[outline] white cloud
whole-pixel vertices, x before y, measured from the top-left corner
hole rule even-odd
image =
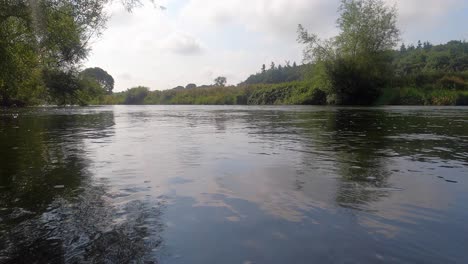
[[[400,18],[404,23],[408,23],[422,21],[428,21],[446,14],[450,11],[460,7],[464,5],[466,6],[466,0],[386,0],[387,3],[392,4],[396,4],[400,14]]]
[[[129,81],[133,79],[132,75],[128,73],[121,73],[123,74],[119,74],[118,77],[119,78],[123,80],[127,80]]]
[[[222,28],[228,24],[238,25],[251,31],[264,33],[268,35],[272,34],[277,36],[294,35],[298,24],[304,24],[313,30],[326,34],[334,28],[334,18],[337,5],[337,1],[301,0],[252,0],[248,1],[230,0],[191,0],[181,12],[181,18],[185,20],[190,24],[209,29]]]
[[[203,48],[201,42],[196,38],[185,33],[179,32],[174,32],[161,42],[161,48],[180,55],[196,55],[202,53]]]
[[[181,13],[181,17],[190,23],[198,25],[204,28],[222,28],[227,24],[237,24],[249,30],[279,37],[288,36],[295,33],[296,28],[299,23],[303,24],[310,30],[319,34],[328,36],[335,32],[335,21],[337,17],[337,10],[340,0],[251,0],[247,2],[238,0],[190,0]],[[443,16],[454,10],[468,6],[468,2],[464,0],[383,0],[390,5],[396,4],[399,12],[400,25],[404,27],[415,25],[432,25],[431,21],[438,24]]]
[[[463,38],[462,34],[453,35],[453,31],[450,35],[443,35],[450,30],[446,27],[451,27],[450,22],[457,18],[452,18],[452,15],[458,10],[468,7],[468,1],[464,0],[384,0],[390,4],[396,4],[399,15],[398,25],[401,30],[403,42],[415,43],[417,40],[428,41],[435,43],[445,42],[452,39],[459,39]],[[455,23],[461,25],[467,22],[458,21],[460,22]],[[463,29],[460,25],[460,28],[455,30],[455,32]]]

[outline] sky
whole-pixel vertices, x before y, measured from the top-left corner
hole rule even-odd
[[[251,74],[259,72],[262,64],[268,65],[272,62],[284,65],[286,61],[302,63],[302,46],[296,42],[296,33],[297,25],[302,24],[311,32],[325,38],[336,35],[338,31],[336,27],[338,0],[156,0],[154,5],[151,1],[142,0],[144,5],[128,12],[116,0],[107,9],[109,20],[103,34],[92,42],[92,50],[84,67],[101,67],[115,78],[115,91],[122,91],[135,86],[145,86],[153,90],[163,90],[194,83],[198,85],[211,84],[217,76],[227,76],[227,82],[234,85],[244,80]],[[397,6],[399,15],[398,24],[402,34],[401,38],[403,43],[415,43],[419,40],[438,44],[453,40],[468,40],[468,0],[384,0],[388,4]]]

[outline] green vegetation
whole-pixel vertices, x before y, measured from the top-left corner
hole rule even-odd
[[[221,77],[217,77],[214,81],[215,83],[215,87],[216,86],[224,87],[225,86],[227,81],[226,77],[220,76]]]
[[[406,88],[394,89],[385,89],[382,94],[378,99],[376,103],[378,105],[468,105],[468,91],[461,91],[446,89],[439,89],[429,90],[421,88],[417,88],[405,87]]]
[[[101,33],[104,28],[107,17],[103,9],[112,0],[82,0],[78,1],[60,0],[16,0],[14,1],[2,1],[0,8],[0,69],[0,106],[20,106],[36,104],[76,104],[85,105],[99,97],[101,93],[92,79],[108,92],[113,90],[108,86],[102,87],[102,76],[98,74],[89,79],[91,71],[80,74],[80,63],[88,56],[90,39]],[[139,0],[122,1],[128,9],[138,4]]]
[[[107,96],[104,103],[111,104],[232,104],[247,104],[247,99],[246,94],[248,94],[247,88],[231,86],[226,87],[218,86],[206,86],[204,87],[200,87],[188,89],[181,89],[177,87],[171,90],[159,91],[149,91],[149,89],[145,87],[137,87],[129,89],[124,92],[116,93],[111,96]]]
[[[451,41],[443,45],[433,45],[428,42],[423,43],[419,42],[417,46],[411,45],[408,46],[402,45],[399,51],[394,51],[394,59],[393,66],[395,73],[395,77],[381,96],[377,102],[381,104],[414,104],[437,105],[467,105],[468,83],[468,43],[460,41]]]
[[[304,80],[304,79],[309,68],[309,65],[303,65],[299,66],[294,62],[292,66],[289,61],[286,61],[285,66],[280,65],[276,66],[272,61],[270,68],[267,70],[264,63],[261,68],[261,72],[250,76],[245,81],[241,83],[242,85],[257,84],[273,84],[289,82],[298,81]]]
[[[82,78],[83,79],[87,79],[90,81],[94,81],[99,87],[100,88],[108,94],[112,94],[112,93],[114,86],[114,81],[113,77],[104,70],[100,68],[96,67],[94,68],[88,68],[81,72],[80,74]]]
[[[290,82],[270,85],[266,84],[262,84],[231,86],[205,86],[188,89],[181,89],[178,87],[170,90],[158,91],[151,91],[146,87],[137,87],[129,89],[126,91],[103,97],[101,104],[184,104],[207,105],[244,105],[248,104],[255,105],[286,104],[326,104],[326,93],[318,88],[312,90],[307,82]]]
[[[322,105],[326,104],[326,93],[322,90],[318,88],[313,88],[305,82],[292,82],[288,83],[271,85],[266,85],[250,86],[255,88],[248,98],[247,103],[252,104],[266,105],[273,104],[289,104],[298,105],[305,104]]]
[[[399,40],[399,31],[396,25],[396,9],[387,7],[382,0],[342,0],[339,10],[340,16],[336,23],[340,31],[338,36],[322,41],[317,35],[311,34],[299,24],[298,28],[299,42],[305,44],[304,57],[307,62],[321,65],[323,82],[329,85],[323,88],[328,91],[330,103],[343,104],[347,105],[354,104],[365,105],[372,104],[377,98],[384,87],[389,83],[393,76],[391,52]]]

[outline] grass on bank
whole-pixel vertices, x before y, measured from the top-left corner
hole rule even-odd
[[[435,105],[439,106],[462,105],[468,105],[468,91],[453,90],[445,89],[429,89],[431,90],[413,87],[406,87],[402,88],[385,88],[376,103],[378,105]]]
[[[169,105],[173,104],[178,105],[325,105],[334,97],[325,89],[321,89],[309,82],[301,81],[277,84],[262,84],[222,87],[202,87],[190,89],[155,91],[150,91],[145,87],[138,87],[127,90],[127,91],[104,96],[92,103],[96,104],[124,104]],[[383,89],[381,94],[374,105],[468,105],[468,89],[443,88],[438,86],[422,88],[423,87],[405,86],[406,87],[387,88]]]

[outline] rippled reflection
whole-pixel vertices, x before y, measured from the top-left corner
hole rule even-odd
[[[116,106],[112,107],[57,109],[31,109],[18,112],[2,112],[0,116],[0,142],[2,162],[0,169],[0,262],[68,262],[125,263],[129,262],[200,263],[387,263],[415,262],[434,263],[466,262],[468,207],[465,202],[468,198],[468,108],[373,108],[196,106]]]
[[[113,202],[107,191],[107,183],[96,181],[90,168],[93,161],[89,159],[89,152],[84,147],[87,140],[102,142],[107,138],[114,136],[114,119],[112,111],[72,109],[55,109],[24,110],[19,113],[4,112],[0,117],[0,155],[3,161],[0,170],[0,263],[80,263],[85,261],[103,263],[121,263],[145,258],[145,253],[160,243],[154,234],[155,230],[148,230],[147,224],[150,215],[158,216],[160,208],[150,208],[142,202],[122,204],[120,209]],[[125,220],[121,224],[115,219],[121,213],[125,214]]]

